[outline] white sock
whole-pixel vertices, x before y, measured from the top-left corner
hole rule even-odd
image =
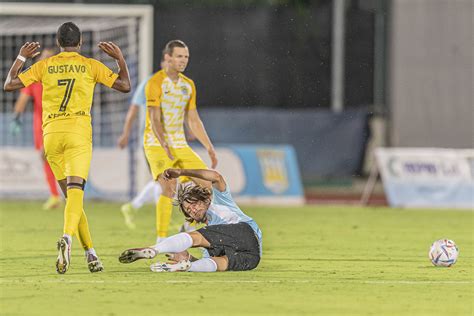
[[[210,258],[203,258],[198,260],[191,263],[191,268],[187,271],[192,272],[213,272],[217,271],[217,265],[215,261]]]
[[[148,182],[142,190],[131,202],[132,206],[134,209],[138,209],[142,207],[144,203],[148,202],[149,201],[151,202],[153,197],[154,197],[155,184],[156,184],[154,180]]]
[[[63,238],[66,238],[68,244],[70,245],[72,244],[72,240],[71,236],[67,234],[63,234]]]
[[[187,249],[192,247],[193,243],[192,237],[186,233],[180,233],[175,235],[174,235],[165,239],[161,241],[153,247],[158,253],[174,253],[181,252]]]
[[[88,254],[91,254],[97,257],[97,256],[96,252],[94,248],[89,248],[89,249],[85,251],[85,255],[87,258]]]

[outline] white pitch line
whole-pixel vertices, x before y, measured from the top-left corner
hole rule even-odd
[[[307,284],[312,283],[317,284],[340,283],[344,283],[376,285],[394,284],[405,285],[439,284],[450,284],[455,285],[474,284],[474,281],[427,281],[405,280],[373,280],[369,281],[351,280],[147,280],[146,283],[177,284],[200,284],[204,283],[213,284],[232,284],[245,283],[262,284],[277,283]],[[40,280],[36,281],[32,280],[7,280],[0,280],[0,284],[30,284],[53,283],[58,284],[62,283],[71,284],[138,284],[143,283],[140,281],[116,280],[70,280],[66,279],[54,280]]]
[[[180,284],[188,284],[217,283],[312,283],[311,281],[305,280],[238,280],[147,280],[146,283],[157,283]],[[0,280],[0,284],[23,284],[21,283],[30,284],[53,283],[86,284],[138,284],[143,283],[140,281],[114,280],[72,280],[63,279],[59,280],[41,280],[37,281],[29,280]]]
[[[421,281],[401,280],[380,280],[378,281],[364,281],[364,283],[369,284],[473,284],[474,282],[474,281]]]

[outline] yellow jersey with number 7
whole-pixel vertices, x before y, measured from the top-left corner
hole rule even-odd
[[[41,82],[43,87],[42,103],[43,107],[42,120],[43,118],[43,135],[56,132],[68,132],[90,136],[92,132],[90,111],[93,100],[94,90],[96,83],[101,83],[108,87],[113,85],[118,75],[102,63],[94,59],[85,57],[76,52],[61,52],[55,56],[39,61],[18,75],[25,87],[35,82]]]

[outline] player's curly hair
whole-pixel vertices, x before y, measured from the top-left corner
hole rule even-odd
[[[200,201],[206,202],[210,202],[211,200],[212,193],[210,189],[196,184],[180,184],[178,188],[177,198],[175,200],[174,205],[179,206],[180,210],[184,214],[186,221],[190,222],[194,221],[189,214],[188,214],[183,206],[184,202],[190,203],[194,203]]]
[[[76,47],[80,44],[81,36],[81,32],[78,26],[72,22],[67,22],[65,23],[64,23],[58,28],[57,33],[57,38],[58,42],[61,47]]]

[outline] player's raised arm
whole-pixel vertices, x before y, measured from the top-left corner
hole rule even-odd
[[[213,187],[222,192],[226,190],[226,183],[224,179],[220,173],[216,171],[212,170],[202,169],[166,169],[163,173],[163,177],[166,179],[179,178],[177,177],[183,176],[192,177],[201,179],[212,182]]]
[[[119,68],[118,74],[118,78],[117,78],[112,86],[112,88],[118,91],[125,93],[131,91],[131,86],[129,74],[127,65],[122,53],[118,46],[111,42],[99,42],[98,47],[111,57],[115,59]]]
[[[24,87],[24,85],[18,77],[18,75],[23,67],[23,66],[28,58],[32,58],[41,53],[37,51],[40,46],[39,42],[26,42],[20,49],[19,54],[15,60],[8,74],[4,84],[4,91],[13,91]]]

